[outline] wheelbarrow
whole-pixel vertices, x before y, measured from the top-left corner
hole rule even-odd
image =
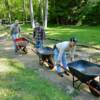
[[[73,77],[73,87],[77,88],[79,88],[82,83],[83,83],[87,84],[92,94],[98,97],[100,96],[100,65],[96,64],[83,60],[77,60],[79,61],[75,61],[68,64],[69,70]],[[76,87],[75,84],[77,81],[80,81],[80,84]],[[99,81],[94,80],[96,79],[94,78],[99,77]],[[77,79],[75,79],[76,76]]]
[[[39,57],[39,64],[42,65],[46,62],[51,70],[54,66],[53,59],[53,49],[49,47],[44,47],[42,48],[37,49],[37,53]]]
[[[23,53],[27,54],[27,48],[26,47],[28,43],[27,39],[23,38],[18,38],[14,40],[16,45],[16,51],[15,49],[16,53]]]

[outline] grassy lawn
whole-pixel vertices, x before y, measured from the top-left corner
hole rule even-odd
[[[40,78],[37,72],[37,71],[30,69],[25,68],[25,66],[20,62],[16,60],[6,59],[0,58],[0,100],[71,100],[70,96],[67,95],[59,89],[57,88],[52,84],[45,80]]]
[[[47,30],[47,36],[51,38],[54,38],[62,40],[67,40],[71,37],[75,36],[78,40],[80,43],[89,44],[99,45],[100,43],[100,26],[94,26],[96,27],[90,26],[92,27],[88,26],[59,26],[57,27],[49,27]]]
[[[21,31],[24,32],[32,32],[32,29],[30,24],[25,24],[21,26]]]
[[[62,40],[67,40],[71,37],[74,36],[78,39],[79,43],[88,44],[90,44],[91,46],[91,44],[95,46],[95,45],[99,45],[100,43],[100,26],[49,26],[47,30],[46,31],[46,37],[57,39]],[[32,32],[32,30],[30,26],[28,25],[25,26],[25,25],[21,28],[23,29],[27,32]]]

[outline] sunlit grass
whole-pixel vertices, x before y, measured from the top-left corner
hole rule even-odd
[[[11,66],[17,66],[17,67],[21,64],[17,61],[11,60],[9,60],[5,58],[0,58],[0,74],[3,73],[16,72],[18,72],[18,69]],[[22,64],[21,69],[23,66]]]
[[[25,24],[27,25],[22,25],[21,27],[21,31],[24,32],[32,32],[33,28],[32,30],[31,24]]]
[[[67,40],[71,37],[73,37],[73,36],[77,38],[80,43],[92,44],[99,45],[100,43],[100,26],[93,26],[95,27],[91,26],[92,27],[88,26],[79,26],[81,27],[77,26],[57,26],[53,27],[49,27],[47,30],[47,37],[54,38],[62,40]]]
[[[100,26],[64,26],[50,25],[52,26],[47,26],[49,27],[45,30],[46,32],[46,37],[47,37],[60,40],[64,41],[65,40],[69,40],[69,38],[74,36],[75,37],[78,39],[79,43],[86,44],[95,45],[93,46],[98,46],[100,43]],[[31,29],[31,26],[27,25],[25,26],[24,24],[23,29],[27,32],[30,27]],[[31,31],[32,33],[32,30]]]
[[[22,63],[18,61],[18,60],[1,58],[0,60],[0,64],[2,64],[2,68],[1,66],[0,69],[3,68],[6,70],[1,73],[0,71],[0,100],[71,100],[70,96],[67,95],[62,91],[56,87],[51,83],[39,77],[38,71],[26,68]],[[5,69],[6,67],[7,69],[7,70]]]

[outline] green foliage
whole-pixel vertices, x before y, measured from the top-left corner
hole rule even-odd
[[[100,23],[100,16],[99,18],[100,14],[100,2],[96,2],[96,3],[89,5],[89,7],[87,8],[89,8],[87,13],[86,14],[86,18],[84,19],[84,23],[91,25],[99,25]]]
[[[54,24],[65,24],[80,25],[85,24],[92,25],[96,25],[100,24],[100,0],[58,0],[49,0],[49,13],[48,17],[49,23]],[[9,20],[9,13],[11,13],[11,18],[13,22],[15,19],[19,19],[21,21],[30,21],[30,15],[29,4],[29,0],[0,0],[0,19],[5,19]],[[39,23],[43,23],[43,20],[45,8],[45,0],[33,0],[34,14],[35,20],[41,22]],[[42,16],[41,13],[41,9],[43,9]]]
[[[50,13],[51,19],[55,20],[57,22],[55,23],[62,24],[76,24],[79,19],[80,15],[81,12],[86,3],[86,1],[84,0],[73,0],[75,1],[71,0],[66,0],[68,1],[64,0],[63,1],[62,3],[62,0],[61,0],[58,2],[57,0],[53,0],[56,2],[54,2],[51,0],[50,0],[51,2],[51,6]],[[56,19],[53,19],[54,18]]]
[[[86,24],[93,25],[91,24],[97,25],[95,24],[100,24],[100,1],[98,0],[66,0],[68,1],[64,0],[59,0],[59,2],[56,0],[50,0],[50,4],[49,15],[50,18],[49,19],[50,22],[58,24],[75,24],[79,25]]]

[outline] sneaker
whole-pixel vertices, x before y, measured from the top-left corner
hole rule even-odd
[[[69,75],[68,71],[64,71],[64,75],[65,73],[68,77]]]
[[[63,73],[59,73],[57,74],[61,77],[64,77]]]
[[[56,68],[54,67],[50,70],[54,72],[55,70],[56,72]]]
[[[57,66],[55,66],[50,70],[52,71],[56,71],[57,70]]]

